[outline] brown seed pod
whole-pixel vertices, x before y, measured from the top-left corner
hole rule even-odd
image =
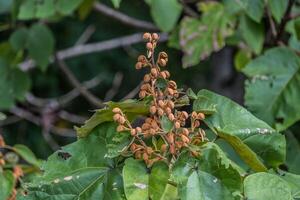
[[[117,107],[116,107],[111,111],[114,113],[121,113],[121,109]]]
[[[163,153],[166,152],[167,148],[167,145],[166,144],[162,144],[160,151]]]
[[[151,34],[147,32],[148,33],[144,33],[143,35],[143,39],[146,40],[151,40]]]
[[[166,66],[167,62],[165,59],[159,59],[158,64],[163,67]]]
[[[196,128],[200,126],[200,121],[198,120],[197,119],[194,123],[194,127],[196,127]]]
[[[198,113],[198,119],[203,120],[205,119],[205,115],[202,113]]]
[[[172,133],[168,133],[166,137],[169,143],[172,144],[174,143],[174,134]]]
[[[20,166],[16,165],[15,167],[14,165],[13,174],[16,179],[17,179],[22,176],[24,175],[22,168]]]
[[[169,100],[167,104],[168,104],[168,106],[172,109],[174,109],[175,105],[173,101]]]
[[[182,116],[183,114],[184,119],[188,119],[188,113],[186,111],[182,111]]]
[[[190,140],[187,136],[182,134],[181,136],[180,134],[181,140],[185,143],[189,143],[190,141]]]
[[[194,110],[191,115],[192,118],[196,119],[198,116],[198,115]]]
[[[139,127],[136,127],[136,131],[137,133],[141,133],[142,131],[143,130]]]
[[[187,128],[183,128],[182,131],[183,134],[187,136],[189,135],[189,132]]]
[[[156,133],[155,129],[151,128],[150,127],[149,132],[151,135],[155,135]]]
[[[149,157],[147,153],[145,151],[143,154],[143,158],[146,162],[149,158]]]
[[[166,114],[168,114],[168,115],[172,113],[172,111],[170,107],[166,107],[165,110]]]
[[[151,147],[147,147],[146,150],[147,154],[150,155],[154,152],[152,148]]]
[[[152,35],[152,39],[156,41],[159,39],[159,35],[157,33],[153,33]]]
[[[191,155],[194,157],[199,157],[200,155],[200,153],[195,151],[191,151]]]
[[[164,59],[168,59],[168,56],[166,52],[160,52],[159,54],[159,58]]]
[[[155,106],[151,106],[150,108],[150,112],[151,114],[155,114],[157,110]]]
[[[136,151],[135,156],[136,159],[141,159],[142,157],[142,152],[140,151]]]
[[[172,155],[176,154],[176,150],[174,145],[172,144],[171,143],[169,150]]]
[[[166,75],[166,78],[169,78],[170,76],[170,75],[169,71],[164,71]]]
[[[180,122],[176,121],[174,125],[176,129],[179,129],[180,127]]]
[[[157,112],[159,116],[163,116],[164,114],[164,113],[163,109],[160,108],[159,107]]]
[[[176,82],[171,80],[171,81],[168,82],[169,87],[173,89],[176,89],[177,87],[177,86]]]
[[[4,139],[0,134],[0,148],[6,146]]]
[[[159,100],[158,103],[159,106],[163,108],[165,105],[163,101],[164,100]]]
[[[126,119],[122,116],[121,115],[118,121],[120,124],[124,124],[126,121]]]
[[[117,125],[117,132],[121,132],[125,130],[125,127],[123,125],[119,125],[118,127]]]
[[[139,97],[142,98],[144,98],[146,96],[146,92],[143,90],[142,89],[139,93]]]
[[[146,47],[148,50],[152,50],[153,48],[153,44],[150,42],[149,41],[146,45]]]
[[[144,82],[148,83],[151,79],[150,75],[148,74],[145,75],[143,81],[144,79]]]
[[[144,55],[140,55],[138,58],[138,62],[140,62],[144,64],[146,63],[147,59]]]
[[[151,128],[151,127],[149,123],[144,123],[142,126],[142,130],[147,130]]]
[[[141,62],[137,62],[135,66],[136,69],[138,70],[142,68],[143,64]]]
[[[131,132],[131,136],[135,136],[137,134],[136,129],[131,129],[130,134]]]
[[[0,166],[4,166],[5,164],[5,160],[4,159],[0,159]]]
[[[174,121],[175,117],[171,112],[168,116],[168,117],[170,121]]]
[[[158,73],[156,68],[152,68],[151,71],[152,76],[157,77]]]
[[[117,113],[113,116],[113,120],[116,122],[118,122],[121,116],[119,113]]]
[[[167,88],[168,95],[169,93],[172,97],[174,94],[174,90],[170,88]]]
[[[133,153],[137,148],[137,145],[134,143],[130,145],[130,149]]]
[[[160,72],[160,76],[164,79],[168,78],[166,77],[168,76],[164,73],[166,72],[161,71],[163,72]]]

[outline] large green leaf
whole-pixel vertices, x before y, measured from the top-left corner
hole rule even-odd
[[[217,51],[224,47],[225,43],[225,38],[233,34],[233,30],[234,18],[225,11],[224,7],[221,3],[213,2],[199,3],[199,10],[203,13],[200,19],[190,18],[192,17],[186,17],[182,20],[181,24],[180,33],[180,45],[184,53],[183,62],[183,67],[187,67],[192,66],[198,64],[201,59],[204,59],[210,55],[213,51]]]
[[[160,1],[162,0],[151,0],[150,4],[151,10],[151,14],[153,19],[157,25],[162,31],[167,32],[171,31],[174,27],[176,25],[177,21],[180,16],[182,9],[182,7],[180,3],[176,0],[166,0]]]
[[[271,12],[277,23],[280,23],[283,16],[286,10],[288,5],[288,1],[286,0],[268,0],[267,2],[269,6]]]
[[[128,101],[120,102],[121,103],[110,102],[106,103],[106,107],[103,109],[97,110],[91,118],[85,122],[85,124],[79,128],[75,127],[77,134],[78,137],[83,138],[81,137],[86,137],[90,132],[94,128],[98,125],[104,122],[106,122],[113,121],[113,117],[114,113],[112,111],[113,108],[117,107],[121,109],[126,115],[130,119],[132,119],[139,115],[144,115],[148,114],[148,107],[145,102],[133,100],[126,100]]]
[[[246,16],[241,16],[240,21],[239,29],[240,29],[242,36],[249,47],[257,54],[259,54],[261,51],[263,46],[265,33],[264,32],[264,27],[262,23],[258,23]]]
[[[0,199],[6,200],[7,199],[8,199],[11,194],[15,184],[15,180],[13,175],[11,171],[0,171]]]
[[[53,53],[54,47],[54,38],[49,28],[46,26],[42,24],[34,24],[29,30],[28,37],[27,46],[29,53],[29,54],[36,62],[39,67],[43,70],[45,70],[49,62],[49,58],[52,53]]]
[[[2,121],[6,119],[7,117],[4,113],[0,112],[0,121]]]
[[[14,68],[8,65],[5,61],[0,58],[0,109],[8,109],[12,107],[15,103],[16,100],[23,100],[26,93],[30,88],[31,83],[29,78],[27,74],[16,68]]]
[[[299,68],[300,64],[300,59],[295,53],[287,48],[280,47],[267,50],[265,54],[257,58],[248,64],[243,70],[244,73],[252,79],[246,82],[246,92],[245,96],[246,104],[255,115],[269,123],[271,126],[280,131],[286,129],[300,119],[300,106],[299,102],[300,96],[300,72]]]
[[[58,12],[63,14],[66,15],[67,15],[71,13],[80,5],[83,0],[60,0],[56,2],[56,5],[55,5]]]
[[[17,144],[13,146],[13,150],[22,158],[30,164],[35,165],[33,166],[39,167],[41,163],[41,161],[37,159],[33,152],[26,146],[25,145]]]
[[[280,177],[286,181],[289,185],[292,191],[292,194],[293,198],[300,198],[300,175],[297,175],[280,170],[279,173]]]
[[[166,163],[160,162],[156,163],[155,163],[151,170],[151,173],[149,177],[149,195],[152,200],[163,200],[167,197],[164,197],[168,191],[168,180],[170,176],[169,172],[169,168],[167,164],[166,166]]]
[[[300,154],[300,145],[297,139],[292,133],[289,132],[284,135],[286,135],[287,145],[287,154],[286,163],[289,172],[298,174],[300,175]]]
[[[189,176],[186,184],[184,187],[180,188],[180,196],[182,200],[212,200],[210,199],[219,200],[234,200],[234,198],[227,189],[217,178],[210,174],[199,170],[196,170]]]
[[[140,161],[130,158],[125,161],[125,165],[123,169],[124,189],[126,197],[129,200],[148,200],[149,193],[148,190],[149,184],[148,186],[149,180],[149,174],[148,174],[146,166],[143,161]]]
[[[196,112],[197,108],[205,105],[211,107],[207,102],[211,102],[211,104],[216,105],[216,113],[206,117],[205,122],[217,135],[225,140],[232,145],[235,150],[248,165],[255,171],[266,171],[266,168],[261,160],[262,157],[266,164],[273,166],[277,166],[285,161],[285,137],[278,133],[268,125],[254,116],[244,108],[232,101],[222,96],[206,90],[201,90],[198,94],[198,96],[208,98],[209,101],[204,101],[204,104],[201,106],[202,102],[200,101],[195,101],[193,107]]]
[[[105,123],[94,129],[88,137],[80,139],[76,142],[64,147],[50,156],[47,161],[42,166],[42,171],[44,172],[41,177],[37,177],[31,184],[27,184],[28,194],[25,199],[37,199],[52,198],[57,200],[78,199],[92,199],[115,200],[124,199],[123,195],[121,171],[119,167],[115,165],[114,161],[106,157],[107,152],[106,143],[106,137],[113,128],[115,131],[115,126],[111,123]]]
[[[249,17],[253,19],[255,21],[259,23],[261,21],[264,11],[264,0],[240,0],[239,2],[242,7]]]
[[[244,182],[244,193],[246,198],[250,200],[265,200],[269,199],[276,200],[292,200],[292,191],[288,183],[279,177],[275,175],[262,172],[260,173],[256,173],[246,177],[245,181]]]

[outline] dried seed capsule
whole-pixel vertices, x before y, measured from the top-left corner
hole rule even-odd
[[[168,56],[166,52],[160,52],[159,55],[160,58],[164,59],[168,58]]]
[[[183,128],[182,131],[183,134],[187,136],[189,135],[189,132],[187,128]]]
[[[177,87],[177,86],[176,82],[171,80],[172,81],[168,81],[170,82],[168,83],[171,88],[176,89]]]
[[[151,128],[150,127],[149,132],[151,135],[155,135],[156,133],[155,129]]]
[[[163,108],[165,105],[163,101],[161,100],[159,100],[158,103],[159,106]]]
[[[170,121],[174,121],[175,117],[171,112],[168,116],[168,117]]]
[[[138,70],[142,68],[143,64],[141,62],[137,62],[135,66],[136,69]]]
[[[166,66],[167,63],[165,59],[160,59],[158,63],[159,65],[163,67]]]
[[[152,39],[157,41],[159,39],[159,35],[157,33],[153,33],[152,35]]]
[[[167,88],[168,93],[172,96],[174,95],[174,90],[170,88]]]
[[[142,130],[147,130],[151,128],[149,127],[151,127],[149,123],[144,123],[142,126]]]
[[[141,133],[142,131],[143,130],[139,127],[136,127],[136,129],[137,133]]]
[[[151,74],[155,77],[157,77],[158,73],[156,68],[152,68],[151,70]]]
[[[150,42],[149,41],[146,45],[146,48],[149,50],[153,49],[153,44]]]
[[[125,127],[123,125],[119,125],[117,128],[117,132],[121,132],[125,130]]]
[[[147,32],[143,34],[143,39],[148,40],[152,39],[151,38],[151,34]]]
[[[151,147],[147,147],[146,150],[147,154],[150,155],[154,152],[152,148]]]
[[[179,129],[180,128],[180,124],[177,120],[174,125],[176,129]]]
[[[149,85],[151,84],[145,83],[147,84],[143,84],[141,87],[141,90],[149,90],[151,86]]]
[[[130,149],[133,153],[137,148],[137,146],[134,142],[132,145],[131,143]]]
[[[166,144],[162,144],[160,151],[164,153],[165,151],[166,153],[167,145]]]
[[[132,136],[135,136],[137,133],[135,129],[131,129],[130,133],[131,133]]]
[[[189,143],[190,141],[190,140],[187,136],[182,134],[181,136],[180,134],[181,140],[185,143]]]
[[[158,127],[158,125],[156,121],[154,119],[151,123],[151,127],[154,129],[157,129]]]
[[[149,157],[147,153],[143,153],[143,158],[145,161],[149,159]]]
[[[138,58],[138,62],[145,63],[147,60],[145,56],[144,55],[140,55]]]
[[[150,112],[151,114],[155,114],[157,110],[155,106],[151,106],[150,108]]]
[[[169,78],[170,76],[170,75],[169,71],[164,71],[166,75],[166,78]]]
[[[0,166],[4,166],[5,164],[5,160],[4,159],[0,159]]]
[[[171,144],[169,149],[171,154],[174,154],[172,155],[176,154],[176,150],[174,145],[172,144]]]
[[[6,145],[3,137],[0,135],[0,148],[5,146]]]
[[[122,116],[121,115],[118,121],[120,124],[124,124],[126,121],[126,119]]]
[[[184,119],[188,119],[188,113],[186,111],[182,111],[182,116],[183,114]]]
[[[149,118],[146,118],[145,122],[149,124],[153,121],[152,118],[148,117]]]
[[[166,139],[167,137],[168,142],[171,144],[175,143],[174,142],[174,134],[172,133],[168,133]]]
[[[194,127],[199,127],[200,125],[200,121],[196,120],[194,123]]]
[[[205,119],[205,115],[202,113],[198,113],[198,117],[200,120],[204,120]]]
[[[168,102],[168,106],[172,109],[176,106],[175,105],[173,101],[169,100]]]
[[[121,116],[119,113],[117,113],[113,116],[113,120],[116,122],[118,122]]]
[[[143,81],[144,79],[144,82],[148,83],[151,79],[150,75],[148,74],[145,75]]]
[[[196,119],[198,116],[196,112],[194,110],[191,115],[192,117],[192,118]]]
[[[167,107],[166,106],[165,111],[168,115],[171,114],[172,111],[171,108]]]
[[[117,107],[116,107],[111,111],[114,113],[121,113],[121,109]]]
[[[197,157],[201,154],[195,151],[191,151],[192,156]]]
[[[141,159],[142,157],[142,152],[141,151],[137,151],[135,154],[135,158],[137,159]]]
[[[143,90],[142,89],[139,93],[139,97],[142,98],[144,98],[146,96],[146,92]]]
[[[160,108],[159,107],[157,112],[159,116],[162,116],[164,113],[163,109]]]
[[[183,143],[179,141],[177,141],[176,140],[175,145],[178,149],[181,149],[183,145]]]

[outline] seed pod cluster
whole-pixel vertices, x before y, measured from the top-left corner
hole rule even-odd
[[[136,69],[149,68],[148,73],[144,74],[143,83],[140,89],[139,95],[140,99],[148,98],[151,99],[149,110],[149,115],[142,124],[141,126],[133,127],[120,108],[114,108],[113,111],[114,114],[113,119],[118,124],[117,131],[119,132],[128,131],[132,137],[132,141],[125,151],[131,152],[135,158],[144,160],[147,165],[150,166],[157,161],[163,160],[168,163],[170,163],[172,159],[176,159],[180,152],[191,144],[198,144],[205,140],[205,132],[199,128],[201,120],[205,119],[205,114],[193,112],[190,116],[186,111],[181,111],[177,110],[175,103],[180,97],[176,82],[172,80],[169,80],[170,74],[168,70],[160,69],[166,67],[168,60],[168,56],[166,52],[160,52],[155,62],[155,50],[159,37],[157,33],[144,33],[143,37],[147,42],[146,44],[147,54],[146,56],[142,55],[139,56],[136,64]],[[164,128],[163,123],[167,120],[173,126],[169,129]],[[191,120],[191,127],[186,127],[188,118]],[[159,144],[153,144],[153,141],[160,141]],[[191,155],[198,155],[198,152],[192,152]],[[164,83],[163,87],[158,83]]]

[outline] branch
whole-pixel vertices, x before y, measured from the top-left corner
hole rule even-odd
[[[60,118],[73,123],[78,124],[83,124],[87,119],[88,118],[84,117],[70,113],[64,110],[63,110],[59,112],[58,115]]]
[[[127,25],[135,27],[153,31],[158,31],[159,29],[153,24],[149,22],[137,19],[134,18],[126,15],[103,4],[98,2],[97,1],[94,5],[94,9],[98,12],[102,14],[117,20]]]
[[[280,24],[279,24],[277,37],[276,38],[276,42],[281,40],[281,38],[284,32],[285,26],[290,19],[290,12],[291,14],[292,7],[295,2],[295,0],[288,0],[288,5],[284,15],[282,19]]]
[[[130,99],[136,96],[136,95],[139,91],[141,86],[143,83],[143,81],[138,85],[131,91],[125,96],[120,100],[122,101],[128,99]]]
[[[110,101],[117,93],[119,89],[123,79],[123,74],[121,72],[117,72],[115,75],[114,79],[113,80],[112,86],[106,93],[104,100],[106,103],[106,101]]]
[[[142,33],[138,33],[127,36],[124,36],[117,38],[105,41],[97,42],[96,43],[84,44],[71,47],[64,50],[61,50],[56,53],[58,59],[63,60],[74,57],[92,53],[100,52],[113,49],[124,46],[135,44],[143,41],[142,37]],[[28,71],[36,66],[36,63],[32,60],[30,59],[20,64],[20,69],[24,71]],[[167,34],[161,33],[160,36],[160,40],[161,42],[166,41],[168,37]],[[54,61],[53,55],[49,60],[52,64]]]
[[[81,94],[83,96],[92,104],[98,107],[103,107],[102,101],[90,92],[84,87],[81,84],[72,72],[68,67],[64,61],[57,58],[57,62],[60,68],[67,77],[67,78],[70,82]]]
[[[184,12],[188,15],[192,17],[197,18],[199,17],[199,14],[193,10],[193,9],[189,7],[187,3],[183,0],[180,0],[181,5],[182,4]]]

